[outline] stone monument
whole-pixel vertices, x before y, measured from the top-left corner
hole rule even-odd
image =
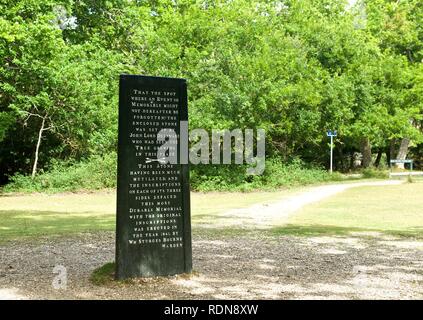
[[[118,145],[116,250],[116,279],[170,275],[191,272],[192,266],[189,172],[188,164],[182,164],[179,160],[181,155],[177,154],[178,163],[169,163],[158,157],[157,152],[162,144],[157,137],[161,129],[172,129],[176,134],[177,145],[180,144],[181,121],[188,121],[187,102],[187,89],[186,80],[182,79],[129,75],[121,75],[119,91],[119,122]],[[178,153],[178,146],[168,151]]]

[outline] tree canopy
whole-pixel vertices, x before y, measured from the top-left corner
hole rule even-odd
[[[191,128],[262,128],[266,130],[267,156],[288,160],[294,158],[320,165],[327,163],[327,129],[337,129],[337,168],[346,170],[350,166],[343,161],[355,151],[380,152],[398,148],[401,139],[409,139],[416,153],[421,151],[423,110],[423,8],[420,1],[362,0],[351,4],[344,0],[262,1],[250,0],[157,0],[153,1],[109,0],[0,0],[0,169],[3,183],[16,172],[30,174],[34,166],[36,147],[39,141],[39,168],[47,168],[55,160],[78,160],[115,151],[117,138],[117,86],[119,73],[129,73],[187,78],[189,88],[189,112]]]

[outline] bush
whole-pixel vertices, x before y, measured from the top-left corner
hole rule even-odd
[[[261,189],[275,189],[281,187],[290,187],[328,181],[338,181],[343,179],[339,173],[330,174],[321,168],[305,165],[301,160],[295,159],[288,163],[284,163],[280,159],[275,158],[266,160],[266,167],[263,175],[253,176],[246,174],[247,165],[191,165],[190,174],[191,190],[202,191],[249,191]],[[103,157],[95,156],[79,163],[59,162],[53,163],[49,171],[40,173],[33,179],[29,176],[17,174],[11,178],[11,182],[3,188],[3,192],[53,192],[87,190],[92,190],[116,187],[116,153],[112,153]]]
[[[18,174],[12,177],[10,183],[3,188],[3,192],[41,192],[45,191],[52,192],[85,190],[92,190],[106,188],[112,188],[116,186],[116,153],[111,153],[104,156],[94,156],[84,161],[76,163],[62,162],[56,162],[52,163],[50,170],[46,172],[36,175],[34,179],[29,176]]]
[[[389,178],[389,171],[387,170],[372,168],[367,168],[362,170],[362,174],[364,178],[371,178],[384,179]]]
[[[260,189],[275,189],[281,187],[286,187],[304,185],[321,182],[330,181],[338,181],[343,179],[339,173],[335,173],[331,174],[321,168],[305,165],[300,159],[295,159],[290,162],[286,163],[277,158],[266,160],[266,167],[263,175],[257,176],[250,176],[246,174],[247,166],[233,165],[206,165],[192,166],[191,173],[191,185],[192,189],[200,191],[211,191],[215,190],[224,191],[248,191]]]

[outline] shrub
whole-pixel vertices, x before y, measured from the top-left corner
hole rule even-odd
[[[3,192],[41,192],[45,191],[52,192],[86,190],[109,188],[116,187],[116,153],[111,153],[104,156],[94,156],[86,160],[77,163],[61,162],[56,162],[52,163],[50,170],[46,172],[42,172],[33,179],[29,176],[17,174],[11,178],[11,182],[3,188]]]
[[[249,191],[261,189],[273,189],[284,187],[296,186],[328,181],[338,181],[343,179],[339,173],[330,174],[322,168],[305,165],[301,160],[295,159],[287,163],[277,158],[267,159],[264,174],[259,176],[246,175],[247,165],[191,165],[190,174],[191,190],[204,191]],[[11,182],[3,188],[3,192],[53,192],[87,190],[92,190],[106,188],[112,188],[116,186],[116,152],[102,156],[94,156],[84,161],[78,163],[60,162],[52,163],[50,170],[46,172],[41,172],[33,179],[29,176],[18,174],[11,178]]]
[[[362,170],[362,174],[364,178],[373,178],[384,179],[389,178],[389,171],[387,170],[372,168],[367,168]]]
[[[247,191],[259,189],[273,189],[281,187],[288,187],[328,181],[338,181],[343,179],[339,173],[335,173],[331,174],[322,168],[305,165],[301,160],[295,159],[287,163],[277,158],[273,158],[266,160],[266,167],[263,175],[257,176],[250,176],[246,174],[247,166],[225,165],[209,165],[193,166],[191,172],[191,186],[194,190],[205,191],[217,190],[226,191]]]

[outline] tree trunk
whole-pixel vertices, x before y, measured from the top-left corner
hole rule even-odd
[[[349,170],[355,169],[354,168],[354,152],[351,152],[350,155],[350,161]]]
[[[395,158],[395,149],[396,139],[391,139],[390,142],[389,146],[386,151],[387,160],[387,164],[390,168],[391,166],[390,160]]]
[[[32,174],[31,176],[33,180],[35,176],[37,168],[38,160],[39,149],[41,144],[42,134],[44,130],[46,117],[45,117],[43,118],[42,119],[42,123],[39,131],[37,144],[36,146],[35,153],[35,157],[33,166],[32,170]]]
[[[401,160],[405,160],[408,153],[408,149],[410,141],[411,140],[407,138],[403,138],[401,141],[401,143],[398,152],[396,156],[396,159]],[[397,166],[398,168],[403,169],[404,169],[404,163],[398,163]]]
[[[371,146],[368,138],[362,138],[360,145],[360,147],[362,155],[362,166],[363,168],[367,168],[371,165],[372,157]]]
[[[395,151],[396,139],[391,139],[390,143],[390,147],[389,151],[390,155],[390,159],[395,159]]]
[[[335,158],[339,159],[338,162],[339,163],[341,168],[339,168],[336,166],[338,170],[341,169],[343,171],[344,171],[346,166],[345,165],[345,159],[343,151],[342,145],[338,145],[340,146],[337,148],[335,148],[335,152],[336,152],[338,156]]]
[[[379,150],[377,156],[377,157],[374,164],[376,166],[374,167],[379,167],[380,161],[383,153],[382,150]]]

